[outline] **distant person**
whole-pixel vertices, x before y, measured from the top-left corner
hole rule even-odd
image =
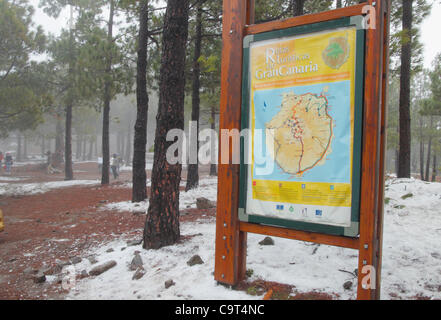
[[[13,163],[13,159],[11,154],[10,153],[6,153],[5,162],[5,166],[6,172],[7,174],[11,174],[11,171]]]
[[[0,150],[0,172],[2,168],[2,165],[4,159],[4,156],[2,152]]]
[[[102,173],[103,159],[102,157],[98,157],[97,163],[98,161],[98,169],[100,174]]]
[[[119,160],[117,154],[113,154],[113,156],[111,162],[111,169],[115,180],[116,179],[119,177]]]
[[[45,154],[47,157],[47,165],[51,165],[52,163],[52,155],[51,151],[47,151]]]

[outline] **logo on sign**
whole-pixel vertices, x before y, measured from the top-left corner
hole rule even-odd
[[[321,217],[322,217],[323,213],[322,210],[316,210],[316,216]]]

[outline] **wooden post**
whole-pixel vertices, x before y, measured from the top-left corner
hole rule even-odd
[[[377,1],[369,0],[367,4],[371,5],[375,2],[375,10],[376,22],[375,29],[371,28],[366,31],[366,49],[365,88],[364,116],[363,131],[363,150],[360,211],[360,234],[358,291],[357,298],[361,300],[380,299],[380,289],[382,237],[384,169],[385,126],[386,88],[388,63],[387,58],[387,45],[384,41],[384,36],[388,34],[388,20],[389,0],[383,0]]]
[[[240,166],[236,164],[228,164],[221,163],[222,137],[219,141],[218,190],[216,234],[215,278],[218,282],[229,285],[235,285],[245,277],[246,265],[247,234],[239,229],[238,209],[239,193],[239,172]],[[223,0],[223,39],[220,110],[220,130],[240,130],[241,124],[241,101],[243,41],[245,25],[251,24],[254,14],[251,10],[254,6],[253,0]],[[232,153],[230,149],[229,159],[232,163]]]

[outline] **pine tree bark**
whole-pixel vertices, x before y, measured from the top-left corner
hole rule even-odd
[[[23,138],[23,159],[26,160],[27,160],[28,156],[28,140],[26,135],[24,135]]]
[[[433,116],[430,116],[430,124],[429,137],[427,155],[427,159],[425,176],[424,180],[427,181],[429,181],[430,169],[430,165],[432,158],[431,154],[432,150],[432,142],[433,136],[432,138],[433,120]]]
[[[143,201],[147,198],[146,185],[146,170],[145,172],[146,160],[147,128],[148,120],[148,107],[149,99],[147,89],[147,68],[148,58],[147,54],[148,36],[148,0],[144,0],[141,4],[140,13],[139,41],[137,68],[137,116],[134,131],[134,146],[132,178],[133,183],[132,196],[132,202],[139,202]],[[130,131],[129,135],[128,139],[130,139]],[[130,141],[128,141],[128,145],[130,145]]]
[[[190,163],[188,167],[186,191],[188,191],[197,188],[199,184],[199,170],[198,159],[199,143],[198,139],[199,135],[200,100],[200,68],[199,59],[201,55],[202,33],[202,3],[199,1],[197,5],[196,27],[194,52],[193,63],[192,88],[192,121],[196,123],[196,133],[190,136],[190,144],[191,142],[190,152],[195,159],[190,159],[195,163]],[[193,136],[196,141],[192,141]]]
[[[79,160],[81,156],[81,138],[78,134],[76,137],[76,152],[75,156],[76,160]]]
[[[169,164],[166,158],[167,149],[175,142],[166,140],[167,132],[172,129],[184,129],[185,68],[186,46],[188,35],[189,0],[168,0],[164,22],[161,65],[159,87],[159,103],[155,141],[155,150],[152,177],[152,188],[150,202],[144,230],[144,239],[143,248],[148,249],[156,249],[176,243],[180,237],[179,214],[179,187],[181,178],[182,164]]]
[[[116,149],[118,154],[121,155],[121,133],[119,130],[116,135],[116,141],[117,145]]]
[[[84,136],[82,142],[83,146],[82,144],[82,161],[85,161],[86,160],[86,156],[87,152],[86,154],[87,142],[87,138],[88,137]]]
[[[299,16],[304,15],[304,6],[305,0],[292,0],[292,4],[293,14],[295,16]]]
[[[125,153],[125,157],[124,159],[126,164],[129,165],[131,164],[132,158],[132,145],[131,138],[132,128],[132,124],[130,120],[128,127],[128,129],[126,137],[127,141],[126,142]]]
[[[73,109],[72,102],[69,102],[66,107],[66,114],[65,137],[65,180],[73,180],[73,176],[72,155],[72,111]]]
[[[43,134],[41,137],[42,140],[41,145],[41,155],[44,157],[46,153],[46,142],[45,137]]]
[[[102,172],[101,185],[108,185],[110,181],[109,171],[110,165],[110,135],[109,131],[110,123],[110,113],[111,91],[111,84],[108,79],[105,84],[103,102],[104,102],[103,109],[103,126],[102,145],[103,161]],[[109,15],[107,40],[109,45],[111,45],[113,41],[113,32],[114,10],[114,0],[110,0],[110,11]],[[110,52],[108,52],[106,70],[106,75],[110,76],[112,69],[112,57]]]
[[[433,160],[432,177],[432,182],[436,182],[436,177],[438,174],[438,170],[436,166],[438,165],[436,156],[436,152],[433,156]]]
[[[411,129],[410,106],[410,95],[411,69],[412,47],[411,35],[413,15],[413,0],[403,1],[403,12],[402,25],[405,36],[402,42],[401,53],[400,99],[400,133],[399,142],[400,146],[398,178],[410,178],[411,152]]]
[[[18,132],[17,139],[17,150],[16,161],[20,162],[21,160],[22,162],[22,135],[19,133]]]
[[[92,137],[90,137],[89,144],[89,150],[87,158],[88,161],[91,161],[93,156],[93,149],[94,141]]]
[[[65,151],[65,145],[63,139],[64,138],[63,133],[63,128],[62,124],[61,117],[57,117],[56,129],[55,148],[54,153],[52,156],[52,165],[56,167],[58,167],[62,164],[63,160],[63,156]]]
[[[342,0],[337,0],[336,4],[336,8],[342,8]]]
[[[65,152],[64,156],[65,160],[65,180],[73,180],[73,175],[72,152],[72,128],[73,106],[73,93],[69,92],[67,99],[65,113],[66,111],[65,126]],[[73,65],[74,61],[74,38],[72,24],[70,28],[69,49],[69,60],[68,73],[69,85],[73,87],[74,72]],[[71,4],[71,22],[72,20],[72,6]],[[61,153],[56,156],[61,158]]]

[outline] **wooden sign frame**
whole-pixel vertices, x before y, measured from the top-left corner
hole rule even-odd
[[[219,160],[218,173],[218,192],[216,230],[215,280],[223,284],[234,286],[245,279],[246,268],[247,232],[354,249],[359,251],[358,282],[357,298],[361,300],[380,299],[384,188],[384,169],[386,134],[385,130],[387,81],[389,62],[388,52],[390,13],[390,0],[369,1],[358,5],[330,11],[259,24],[254,24],[254,0],[223,0],[223,41],[220,112],[220,130],[240,130],[241,126],[243,40],[245,36],[270,31],[278,30],[348,17],[367,15],[366,5],[374,7],[376,12],[370,12],[371,20],[366,31],[364,83],[363,137],[362,144],[360,208],[360,236],[354,238],[241,222],[238,215],[240,182],[240,164],[233,164],[231,151],[229,155],[231,164],[223,164]],[[221,136],[219,151],[225,142]]]

